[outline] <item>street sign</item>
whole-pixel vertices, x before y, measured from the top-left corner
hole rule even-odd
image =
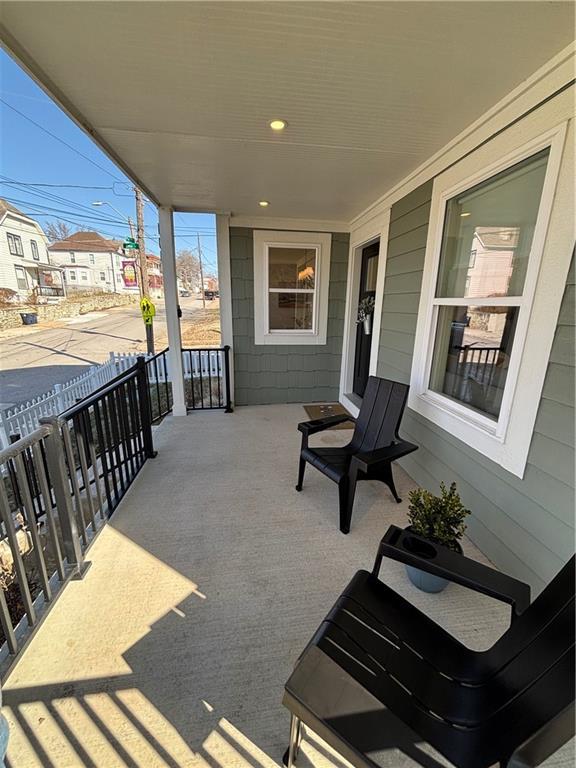
[[[152,325],[155,314],[155,305],[151,302],[149,298],[143,297],[140,302],[140,306],[141,312],[145,325]]]
[[[139,245],[137,243],[134,238],[129,237],[125,239],[125,240],[122,247],[126,250],[126,249],[130,250],[131,249],[139,249]]]

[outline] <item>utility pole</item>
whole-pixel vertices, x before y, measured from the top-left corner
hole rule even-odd
[[[136,186],[134,187],[136,202],[137,237],[139,256],[140,278],[140,288],[141,298],[149,298],[149,282],[144,230],[144,203],[141,190]],[[154,337],[152,324],[145,325],[146,331],[147,352],[154,355]]]
[[[127,217],[128,224],[129,226],[130,236],[133,240],[135,238],[134,227],[133,221],[132,221],[131,217]]]
[[[204,309],[206,305],[205,301],[204,282],[202,254],[200,242],[200,236],[198,231],[197,233],[197,243],[199,263],[200,272],[201,290],[203,306]]]

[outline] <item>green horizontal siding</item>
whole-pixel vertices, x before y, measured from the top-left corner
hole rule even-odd
[[[572,263],[565,290],[524,476],[520,479],[410,409],[406,410],[401,430],[403,436],[419,445],[419,450],[403,460],[403,466],[419,484],[435,491],[441,481],[456,481],[465,503],[473,512],[469,520],[469,535],[488,557],[503,570],[528,581],[537,592],[552,578],[574,551],[574,385],[575,379],[574,330],[574,267]],[[408,383],[410,379],[417,316],[423,270],[432,184],[428,182],[392,207],[379,351],[378,372],[380,376]]]
[[[349,242],[349,234],[333,233],[332,238],[327,337],[326,345],[254,345],[254,287],[253,264],[253,234],[251,229],[231,228],[230,233],[235,399],[236,405],[329,401],[338,399],[345,306]]]

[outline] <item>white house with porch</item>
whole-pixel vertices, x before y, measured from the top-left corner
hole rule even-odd
[[[48,240],[39,223],[6,201],[0,198],[0,288],[13,292],[14,299],[20,301],[28,299],[34,294],[42,301],[51,301],[58,300],[65,296],[65,288],[62,276],[62,269],[51,263],[48,248]]]

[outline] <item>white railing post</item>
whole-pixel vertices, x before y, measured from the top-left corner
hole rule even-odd
[[[183,369],[181,347],[182,349],[181,337],[175,255],[175,247],[172,209],[167,207],[158,207],[160,244],[164,289],[164,295],[167,331],[168,335],[170,368],[173,400],[173,416],[182,416],[186,414],[186,406]]]
[[[64,401],[62,395],[62,384],[54,384],[54,391],[56,395],[55,401],[56,407],[56,415],[61,413],[65,410],[65,406]]]

